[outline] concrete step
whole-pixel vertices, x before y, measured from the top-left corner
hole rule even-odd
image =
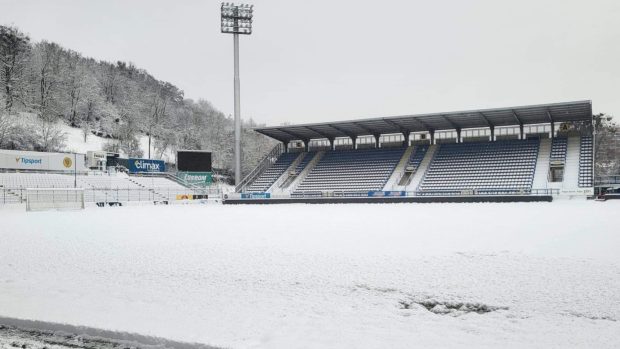
[[[405,168],[413,151],[415,147],[410,145],[405,151],[402,156],[399,162],[395,168],[392,174],[384,186],[383,190],[392,190],[398,183],[403,174],[404,174]]]
[[[410,182],[405,188],[405,190],[410,191],[415,191],[424,177],[427,170],[437,150],[440,145],[430,145],[425,155],[425,156]]]
[[[562,187],[565,189],[574,189],[578,188],[579,163],[580,149],[580,137],[569,137],[567,143],[567,148],[566,161],[564,173],[564,178]]]
[[[535,171],[532,187],[534,189],[544,189],[548,188],[548,179],[550,159],[551,147],[551,140],[548,138],[540,140],[539,151]]]

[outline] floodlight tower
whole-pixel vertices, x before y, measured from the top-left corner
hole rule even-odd
[[[240,107],[240,91],[239,68],[239,34],[250,35],[252,31],[253,5],[242,4],[236,5],[232,3],[225,2],[221,4],[221,33],[233,34],[234,42],[234,112],[235,134],[234,164],[235,172],[235,185],[239,185],[242,179],[241,176],[241,130]]]

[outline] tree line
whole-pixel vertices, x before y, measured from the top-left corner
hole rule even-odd
[[[114,63],[89,58],[55,43],[46,41],[32,42],[28,36],[17,28],[9,26],[0,26],[0,148],[22,150],[63,151],[65,138],[59,127],[60,122],[82,129],[85,141],[92,133],[111,139],[105,145],[105,150],[121,152],[131,157],[141,157],[162,158],[165,153],[179,149],[205,150],[213,152],[213,166],[229,172],[232,167],[234,134],[233,121],[205,100],[195,101],[185,98],[182,90],[171,83],[159,80],[133,64],[119,61]],[[249,130],[255,123],[251,120],[244,123],[243,145],[243,172],[248,173],[274,145],[274,141]],[[144,155],[139,145],[139,135],[147,135],[154,151]],[[27,120],[26,115],[36,115],[35,120]]]

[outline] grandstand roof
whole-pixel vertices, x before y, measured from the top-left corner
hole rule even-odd
[[[478,128],[550,123],[551,122],[588,121],[592,120],[592,104],[590,100],[580,101],[500,108],[424,114],[393,116],[343,121],[253,128],[258,132],[280,141],[304,140],[328,138],[351,137],[380,134],[392,134],[406,132],[415,132]]]

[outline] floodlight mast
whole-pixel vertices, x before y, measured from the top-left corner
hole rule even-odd
[[[239,56],[239,34],[250,35],[252,31],[253,5],[242,4],[236,5],[232,3],[225,2],[221,4],[221,33],[233,34],[234,52],[234,112],[235,134],[234,164],[235,178],[235,185],[239,185],[241,181],[241,131],[240,102]]]

